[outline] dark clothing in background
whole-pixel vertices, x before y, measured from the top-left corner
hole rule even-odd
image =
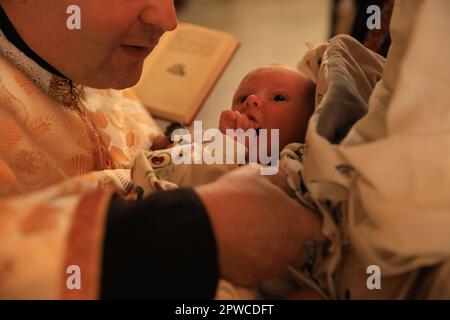
[[[391,43],[389,31],[390,18],[391,18],[393,6],[393,0],[358,0],[353,2],[356,10],[356,14],[351,32],[349,34],[370,49],[386,57]],[[372,15],[367,13],[367,8],[372,5],[375,5],[381,8],[381,29],[368,30],[367,26],[367,20]],[[336,36],[336,31],[335,27],[337,23],[338,18],[336,10],[341,0],[334,0],[334,4],[332,16],[332,24],[331,37]]]

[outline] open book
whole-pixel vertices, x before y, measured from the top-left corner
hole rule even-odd
[[[191,123],[210,92],[239,46],[237,39],[231,34],[191,24],[181,23],[176,30],[165,34],[161,39],[159,44],[146,60],[142,76],[139,82],[133,89],[141,101],[150,111],[154,116],[173,121],[177,121],[187,125]]]

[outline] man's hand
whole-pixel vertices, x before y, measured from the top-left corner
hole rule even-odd
[[[213,183],[195,188],[208,211],[218,244],[220,269],[222,277],[238,285],[253,285],[264,279],[278,275],[285,265],[296,260],[300,254],[306,240],[324,241],[325,239],[321,231],[321,219],[289,197],[279,188],[273,185],[267,177],[260,175],[260,165],[248,165],[243,168],[235,170],[223,176]]]
[[[257,123],[249,119],[246,115],[242,114],[237,111],[229,110],[224,110],[221,114],[219,122],[219,128],[222,133],[225,134],[227,129],[241,129],[245,130],[253,128],[253,129],[257,129],[258,127]]]
[[[281,189],[286,193],[288,193],[292,190],[291,189],[288,184],[287,180],[287,176],[286,174],[281,167],[280,167],[278,171],[275,175],[270,175],[266,176],[271,182],[273,184]]]

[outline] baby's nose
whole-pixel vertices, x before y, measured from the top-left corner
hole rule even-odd
[[[251,95],[249,96],[248,96],[245,102],[247,108],[256,107],[260,107],[261,103],[260,99],[255,95]]]

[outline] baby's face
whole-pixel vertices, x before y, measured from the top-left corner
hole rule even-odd
[[[249,73],[241,82],[233,98],[232,110],[237,111],[248,117],[248,119],[256,123],[256,127],[266,129],[280,129],[280,148],[292,142],[303,142],[305,138],[305,134],[308,121],[313,112],[313,103],[307,103],[313,89],[313,85],[299,71],[283,66],[267,66],[255,70]]]

